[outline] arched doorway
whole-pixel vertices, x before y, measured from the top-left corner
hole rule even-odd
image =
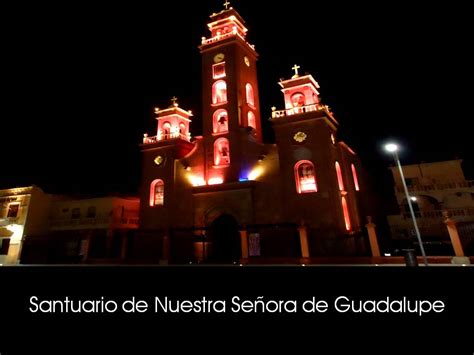
[[[239,229],[238,223],[234,217],[228,214],[222,214],[213,221],[210,227],[209,236],[212,242],[212,254],[209,260],[210,262],[227,263],[238,262],[241,256],[241,251]]]

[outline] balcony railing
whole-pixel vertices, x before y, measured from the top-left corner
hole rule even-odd
[[[218,42],[223,40],[229,38],[236,36],[239,37],[253,49],[255,49],[255,45],[251,45],[250,43],[246,42],[245,38],[238,32],[234,31],[226,33],[218,35],[217,35],[211,38],[206,39],[208,38],[202,37],[201,45],[206,45]]]
[[[233,37],[237,35],[238,34],[233,32],[229,32],[224,34],[214,36],[214,37],[207,39],[204,36],[202,39],[202,45],[206,45],[220,41],[228,38]]]
[[[408,190],[411,192],[420,192],[439,191],[453,189],[474,188],[474,180],[467,180],[465,181],[455,182],[439,183],[427,184],[423,184],[408,186]],[[403,187],[397,185],[396,190],[400,193],[404,193]]]
[[[324,111],[328,113],[328,114],[332,116],[332,114],[329,109],[328,105],[313,104],[309,105],[282,110],[273,110],[272,108],[272,119],[288,116],[296,115],[310,112],[319,111]]]
[[[50,221],[51,228],[52,227],[60,228],[65,227],[84,227],[102,225],[127,225],[138,226],[139,218],[137,217],[106,217],[87,218],[69,219],[54,219]]]
[[[423,211],[419,211],[415,212],[415,217],[418,219],[432,219],[443,220],[443,211],[447,211],[451,217],[474,217],[474,208],[459,208],[457,209],[437,210]],[[411,219],[411,213],[407,212],[403,214],[403,219]]]
[[[185,135],[185,134],[176,133],[172,133],[170,134],[162,134],[158,136],[149,137],[149,136],[145,134],[143,140],[143,144],[152,144],[157,143],[161,141],[168,141],[172,140],[181,139],[189,142],[191,139],[191,134],[189,133]]]

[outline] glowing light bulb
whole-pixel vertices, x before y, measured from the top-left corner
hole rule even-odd
[[[398,151],[399,150],[399,146],[397,144],[393,143],[389,143],[385,145],[384,148],[387,152],[393,153]]]

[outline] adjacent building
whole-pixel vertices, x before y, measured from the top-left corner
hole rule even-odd
[[[24,187],[0,190],[0,265],[17,264],[21,262],[20,256],[22,252],[22,248],[26,238],[38,236],[46,234],[49,228],[49,222],[48,217],[52,196],[44,193],[38,186],[32,186],[28,187]]]
[[[132,239],[134,230],[138,228],[139,204],[138,198],[107,197],[86,199],[73,199],[55,196],[48,213],[47,221],[49,225],[49,231],[41,236],[28,238],[26,242],[23,254],[26,263],[118,263],[123,261],[126,257],[128,247]]]
[[[447,211],[451,218],[457,222],[458,228],[466,253],[472,253],[474,236],[474,181],[466,180],[462,167],[462,160],[441,161],[443,162],[424,163],[402,166],[410,197],[422,238],[427,244],[433,243],[438,244],[445,243],[450,251],[450,245],[446,226],[443,222],[443,212]],[[400,241],[412,239],[415,235],[413,224],[398,168],[391,168],[395,184],[394,188],[397,201],[400,207],[400,214],[388,216],[392,238]]]

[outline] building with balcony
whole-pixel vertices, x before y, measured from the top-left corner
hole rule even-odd
[[[23,258],[26,263],[77,263],[81,262],[94,263],[108,262],[112,263],[121,261],[126,257],[127,248],[133,236],[133,231],[138,228],[139,202],[138,198],[107,197],[87,199],[72,199],[56,196],[51,204],[46,220],[49,226],[49,234],[35,238],[31,237],[26,240],[23,253]]]
[[[462,167],[462,160],[451,160],[439,162],[406,165],[402,167],[417,221],[423,241],[427,243],[445,244],[449,244],[449,237],[443,219],[443,212],[446,211],[457,223],[463,245],[466,253],[473,253],[474,227],[474,181],[466,180]],[[391,230],[392,238],[396,240],[411,240],[415,235],[413,224],[398,168],[391,167],[395,184],[394,188],[397,201],[400,208],[400,214],[388,216],[388,220]]]
[[[284,109],[273,108],[269,115],[276,139],[275,145],[263,142],[257,66],[258,54],[254,46],[248,43],[245,22],[238,12],[227,3],[225,9],[211,15],[207,28],[210,32],[210,38],[202,37],[199,47],[202,57],[203,136],[192,137],[188,129],[193,112],[181,108],[174,97],[169,108],[155,109],[157,128],[153,134],[145,134],[141,143],[142,167],[140,226],[143,236],[136,241],[157,239],[154,254],[180,261],[193,260],[193,251],[215,260],[235,261],[253,255],[293,257],[345,254],[356,255],[357,249],[354,236],[360,234],[363,226],[365,187],[361,174],[362,166],[356,153],[346,144],[337,138],[339,124],[329,107],[321,102],[318,82],[309,74],[299,75],[300,66],[295,65],[291,77],[278,83],[283,95]],[[301,252],[293,245],[298,242],[298,231],[303,226],[307,231],[307,241],[301,242]]]
[[[21,262],[20,257],[23,245],[27,237],[34,237],[44,235],[48,232],[49,227],[48,222],[49,209],[51,204],[52,196],[44,193],[39,187],[35,186],[15,188],[0,190],[0,265],[17,264]]]

